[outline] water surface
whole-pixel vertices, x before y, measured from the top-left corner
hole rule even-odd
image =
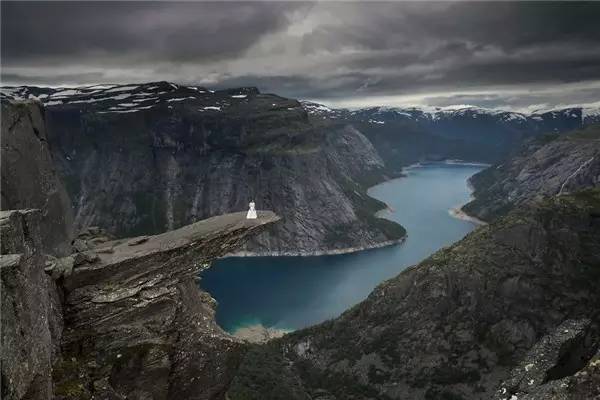
[[[370,195],[387,203],[393,211],[384,213],[385,217],[401,223],[407,230],[408,236],[405,242],[400,245],[343,255],[303,257],[265,257],[231,258],[219,260],[209,269],[203,272],[201,284],[218,302],[216,321],[230,333],[247,325],[261,324],[267,327],[292,330],[302,328],[337,316],[342,312],[362,300],[381,282],[395,276],[407,267],[419,262],[437,250],[462,238],[476,226],[472,223],[452,217],[449,210],[467,202],[471,196],[466,179],[483,168],[483,166],[437,163],[408,168],[406,177],[386,182],[370,189]]]

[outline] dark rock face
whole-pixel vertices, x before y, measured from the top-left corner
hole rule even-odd
[[[2,191],[1,206],[2,210],[37,208],[41,210],[41,215],[43,220],[41,236],[43,251],[51,254],[62,255],[70,252],[70,244],[72,237],[72,213],[70,201],[61,181],[56,174],[45,128],[43,108],[40,103],[31,101],[18,103],[2,101],[1,162],[2,178],[1,176]]]
[[[373,217],[373,213],[384,206],[366,195],[366,186],[383,180],[386,172],[384,164],[371,144],[360,132],[344,124],[310,121],[299,102],[245,88],[213,92],[201,88],[160,82],[141,85],[67,89],[14,88],[12,97],[38,96],[47,106],[48,137],[75,209],[75,225],[78,230],[97,225],[120,237],[163,232],[214,215],[247,209],[250,200],[255,200],[259,209],[272,209],[284,220],[249,242],[245,250],[255,253],[307,254],[323,251],[367,247],[400,239],[405,233],[399,225]]]
[[[509,378],[500,385],[493,399],[505,399],[514,396],[519,399],[540,400],[553,398],[593,399],[600,396],[600,342],[598,325],[587,319],[581,320],[567,320],[540,340],[511,372]]]
[[[105,398],[110,399],[222,399],[243,352],[242,344],[219,328],[214,321],[214,299],[200,290],[194,280],[200,270],[207,267],[211,260],[235,249],[246,236],[279,219],[274,213],[261,211],[257,220],[245,220],[245,213],[229,214],[201,221],[164,234],[113,241],[101,241],[94,246],[91,238],[81,245],[91,247],[83,253],[75,253],[71,272],[60,277],[65,299],[64,317],[65,321],[61,359],[54,367],[55,393],[58,398],[67,399]]]
[[[549,135],[529,143],[517,154],[500,164],[491,167],[473,176],[470,181],[474,189],[475,199],[463,207],[464,211],[481,219],[488,221],[507,212],[512,208],[527,202],[549,196],[565,194],[584,189],[600,186],[600,125],[593,125],[588,128],[565,135]]]
[[[0,291],[1,295],[2,387],[1,391],[3,399],[13,399],[44,400],[52,398],[52,365],[57,358],[63,326],[61,304],[56,285],[44,272],[44,263],[42,237],[40,222],[47,221],[38,210],[26,210],[22,211],[0,211],[0,239],[2,248],[0,258],[1,284]]]
[[[248,353],[229,392],[230,399],[487,399],[494,398],[510,399],[513,394],[522,393],[537,399],[556,397],[535,395],[528,382],[515,382],[512,377],[523,378],[520,368],[528,369],[535,387],[545,390],[554,387],[567,398],[594,398],[591,394],[597,392],[598,372],[598,305],[600,301],[600,191],[596,189],[557,197],[519,208],[489,225],[481,227],[456,244],[443,250],[378,287],[366,300],[332,321],[291,334]]]

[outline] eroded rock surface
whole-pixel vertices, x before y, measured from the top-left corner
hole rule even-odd
[[[497,390],[494,399],[500,400],[514,398],[526,400],[565,399],[594,399],[600,396],[600,341],[598,324],[588,319],[580,320],[567,320],[546,335],[534,345],[516,367],[510,372],[510,377],[501,384]]]
[[[88,257],[79,257],[69,275],[61,277],[65,300],[65,329],[62,342],[62,360],[55,365],[54,374],[57,397],[67,399],[103,398],[116,399],[222,399],[243,351],[241,342],[222,331],[214,321],[214,302],[207,293],[201,291],[194,280],[200,270],[207,267],[209,262],[239,246],[243,239],[279,219],[273,212],[260,211],[258,220],[245,220],[245,212],[214,217],[160,235],[102,242],[88,251]]]
[[[63,326],[61,302],[55,283],[44,271],[44,257],[42,253],[42,234],[39,223],[46,220],[39,210],[0,211],[0,233],[1,251],[0,260],[1,282],[1,324],[2,398],[9,400],[46,400],[52,398],[52,365],[57,359]]]

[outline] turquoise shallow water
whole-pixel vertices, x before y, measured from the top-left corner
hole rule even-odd
[[[371,188],[370,195],[387,203],[393,211],[384,216],[400,223],[407,229],[408,236],[405,242],[401,245],[343,255],[304,257],[270,257],[230,258],[219,260],[208,270],[202,273],[201,286],[218,301],[217,322],[230,333],[243,326],[257,324],[282,329],[298,329],[335,317],[348,308],[364,299],[379,283],[396,275],[407,267],[420,261],[439,249],[460,239],[475,227],[473,223],[454,218],[448,210],[468,202],[470,194],[467,184],[468,177],[481,170],[481,166],[438,163],[409,168],[407,177],[389,181]]]

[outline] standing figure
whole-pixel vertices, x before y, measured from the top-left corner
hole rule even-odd
[[[255,209],[255,205],[254,201],[251,201],[249,204],[249,209],[247,213],[247,219],[257,219],[257,213]]]

